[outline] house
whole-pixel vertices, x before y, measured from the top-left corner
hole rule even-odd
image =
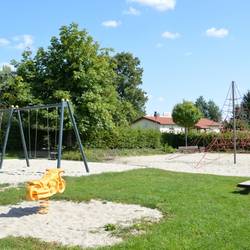
[[[160,132],[175,133],[175,134],[184,132],[185,131],[184,127],[182,127],[176,124],[170,116],[161,116],[157,115],[155,116],[145,116],[140,118],[133,122],[132,126],[130,127],[137,128],[148,128],[160,130]],[[206,118],[203,118],[199,120],[195,126],[195,127],[198,131],[205,132],[220,132],[220,130],[221,124],[217,122],[210,120]]]
[[[200,130],[202,132],[218,132],[216,133],[220,132],[221,126],[221,124],[212,120],[205,118],[200,119],[198,122],[197,122],[195,126],[197,130]]]

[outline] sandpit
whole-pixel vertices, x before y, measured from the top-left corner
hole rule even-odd
[[[233,164],[233,154],[229,153],[196,153],[188,154],[177,153],[173,154],[144,156],[120,157],[112,161],[112,163],[123,164],[132,167],[146,167],[172,171],[179,172],[195,173],[206,174],[210,174],[226,176],[233,176],[250,177],[250,154],[237,154],[237,164]]]
[[[30,159],[30,167],[27,167],[24,159],[5,159],[2,168],[0,171],[0,184],[7,183],[13,186],[35,179],[38,179],[42,177],[44,172],[46,168],[55,168],[57,163],[55,160],[35,159]],[[86,173],[83,162],[82,161],[78,161],[62,160],[61,164],[62,168],[65,172],[64,176],[79,176],[104,173],[107,172],[118,172],[125,171],[138,168],[143,168],[139,166],[130,166],[125,164],[113,163],[103,163],[91,162],[89,163],[90,173]]]
[[[108,162],[98,163],[89,162],[90,173],[86,173],[84,167],[83,162],[79,161],[70,161],[62,160],[62,167],[65,171],[65,176],[79,176],[104,173],[109,172],[120,172],[134,169],[149,168],[155,168],[179,172],[210,174],[229,176],[235,176],[250,177],[250,154],[237,154],[237,164],[233,164],[233,155],[228,153],[205,153],[182,154],[178,153],[174,154],[157,155],[147,156],[119,157]],[[35,179],[41,178],[46,168],[56,167],[56,161],[40,159],[34,159],[30,160],[30,167],[26,167],[25,160],[15,159],[4,160],[3,168],[0,171],[0,184],[7,183],[14,185]]]
[[[79,203],[68,201],[50,201],[48,214],[42,215],[37,213],[38,205],[34,202],[28,202],[26,201],[16,205],[0,206],[0,239],[9,236],[34,237],[47,242],[56,242],[63,245],[74,246],[78,245],[82,247],[94,247],[112,245],[121,242],[122,239],[108,231],[105,231],[105,225],[111,224],[121,227],[128,227],[139,221],[144,220],[152,222],[158,222],[162,217],[162,213],[155,209],[146,208],[138,205],[131,205],[95,200],[88,202],[83,202]]]

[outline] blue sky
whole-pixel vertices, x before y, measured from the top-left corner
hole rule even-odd
[[[250,77],[250,34],[249,30],[250,20],[250,1],[246,0],[154,0],[73,0],[69,1],[63,0],[23,0],[1,1],[0,27],[0,65],[8,62],[12,59],[19,59],[23,49],[27,46],[35,49],[41,46],[48,46],[51,36],[58,35],[58,31],[61,26],[76,22],[83,28],[87,29],[90,35],[104,47],[113,47],[117,52],[126,51],[131,52],[141,60],[141,64],[144,69],[143,83],[142,88],[148,93],[147,114],[153,113],[156,109],[159,113],[171,111],[174,105],[184,99],[193,101],[201,95],[208,99],[213,99],[219,106],[223,104],[230,82],[235,79],[242,94],[249,89]]]

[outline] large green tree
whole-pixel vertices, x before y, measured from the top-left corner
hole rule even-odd
[[[221,121],[222,117],[221,112],[219,108],[215,103],[214,101],[210,100],[209,100],[207,104],[208,118],[210,119],[218,122]]]
[[[40,103],[48,103],[57,102],[62,98],[70,98],[78,115],[78,121],[80,129],[85,135],[89,135],[103,129],[111,129],[122,122],[126,123],[126,119],[123,112],[121,112],[123,108],[116,89],[117,87],[116,83],[117,78],[114,69],[116,67],[115,62],[109,54],[109,50],[101,48],[85,30],[80,30],[77,24],[72,23],[68,26],[62,26],[60,29],[59,37],[52,37],[48,48],[39,48],[34,57],[30,51],[25,51],[21,61],[15,63],[17,70],[17,74],[30,84],[34,97],[33,101]]]
[[[136,57],[134,57],[131,53],[121,52],[123,53],[118,53],[114,56],[116,77],[116,88],[124,108],[124,112],[126,113],[127,120],[131,122],[137,118],[145,114],[145,104],[147,100],[146,93],[139,87],[142,83],[142,78],[143,70],[140,64],[140,60]]]
[[[185,128],[185,145],[187,148],[187,139],[188,129],[192,128],[199,120],[202,116],[201,112],[192,102],[186,101],[182,101],[184,102],[175,105],[172,112],[172,117],[174,122],[178,125]]]
[[[241,115],[248,121],[249,124],[250,122],[250,91],[248,90],[246,94],[244,94],[241,105],[241,112],[245,115]]]
[[[210,100],[208,102],[203,98],[205,97],[201,96],[195,101],[195,106],[200,109],[201,112],[203,116],[203,117],[219,122],[217,121],[221,121],[221,112],[219,108],[215,103],[214,101]]]
[[[19,105],[24,106],[31,102],[32,98],[30,85],[24,81],[23,80],[21,76],[19,76],[12,72],[10,67],[6,66],[4,66],[0,72],[0,106],[3,108],[9,107],[12,105]]]
[[[208,105],[206,101],[203,96],[201,96],[197,98],[195,102],[195,106],[200,109],[201,112],[203,116],[207,118],[209,117],[208,110]]]

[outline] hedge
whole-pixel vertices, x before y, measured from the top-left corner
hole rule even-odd
[[[125,148],[129,149],[136,148],[161,148],[161,134],[159,131],[152,129],[139,129],[123,128],[119,127],[121,128],[116,128],[111,131],[101,131],[90,138],[86,146],[97,148],[112,148],[110,149],[119,148]]]
[[[204,133],[192,132],[188,134],[188,145],[192,146],[195,145],[199,146],[200,147],[205,147],[209,145],[212,141],[214,137],[218,136],[218,134],[214,133]],[[173,147],[173,148],[177,148],[180,146],[185,146],[185,134],[183,133],[178,134],[168,133],[162,133],[161,139],[161,143],[163,144],[167,144]]]

